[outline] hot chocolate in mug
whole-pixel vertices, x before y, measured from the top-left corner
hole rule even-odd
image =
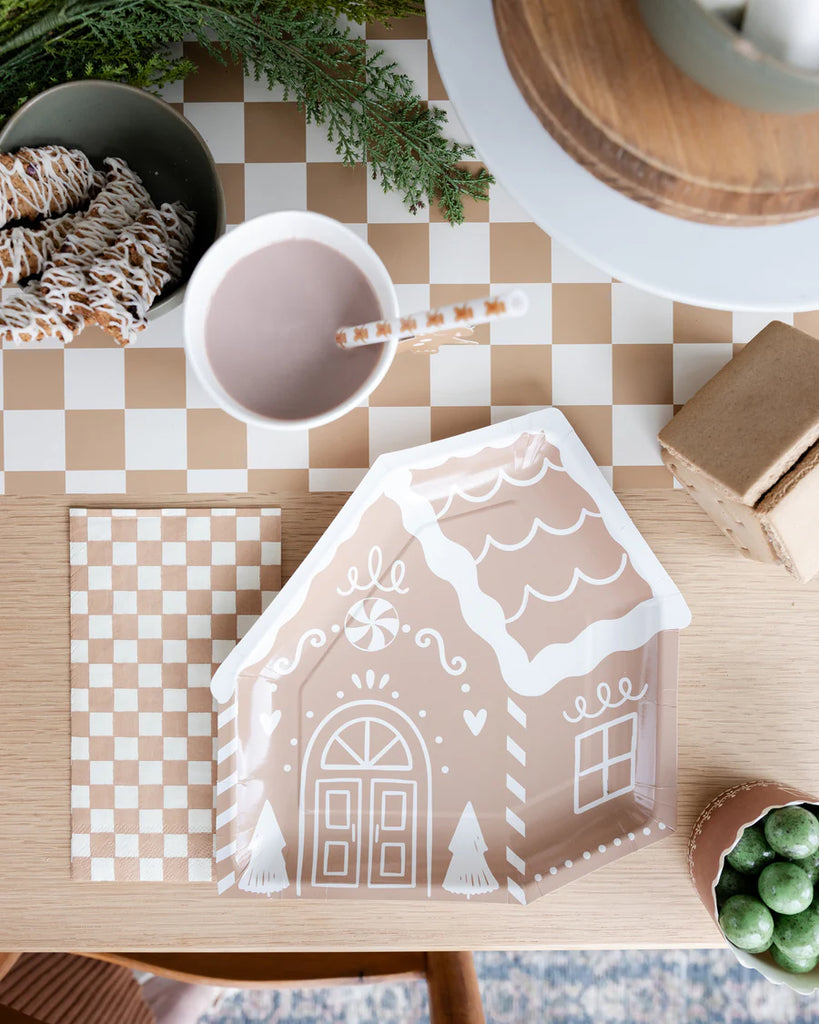
[[[205,390],[224,411],[247,423],[274,429],[301,429],[329,423],[356,407],[378,386],[388,370],[397,349],[396,340],[346,351],[334,342],[338,327],[399,316],[397,293],[385,266],[373,249],[349,228],[326,216],[308,212],[288,211],[267,214],[243,223],[217,241],[200,260],[189,282],[184,309],[185,348],[192,367]]]

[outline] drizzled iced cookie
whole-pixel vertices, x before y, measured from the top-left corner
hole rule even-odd
[[[94,320],[122,346],[131,343],[146,326],[148,310],[165,285],[179,279],[185,258],[193,239],[194,214],[180,203],[162,205],[159,210],[149,209],[141,211],[133,222],[123,229],[112,247],[97,256],[88,274],[91,285],[88,301],[94,306]]]
[[[47,302],[43,295],[40,282],[34,280],[23,289],[15,292],[0,304],[0,343],[11,341],[18,345],[40,342],[49,338],[54,338],[65,344],[70,343],[83,326],[82,319],[72,316],[65,316]]]
[[[106,174],[104,171],[94,170],[92,179],[92,183],[90,188],[88,197],[89,201],[95,199],[105,185],[106,181]]]
[[[83,152],[54,145],[35,148],[25,147],[11,154],[0,154],[0,226],[17,219],[31,219],[41,216],[52,216],[74,209],[86,201],[94,184],[94,169]]]
[[[34,225],[19,225],[0,229],[0,286],[4,286],[41,272],[46,262],[59,247],[81,218],[83,214],[65,214],[59,217],[46,220]]]
[[[151,199],[139,178],[124,161],[116,158],[107,158],[104,162],[107,168],[105,184],[77,225],[76,230],[69,235],[45,266],[42,278],[43,293],[47,300],[66,316],[78,316],[90,321],[94,319],[93,308],[88,295],[89,285],[88,272],[97,256],[113,244],[122,228],[128,224],[144,209],[151,206]]]
[[[13,283],[42,271],[45,264],[77,225],[84,214],[81,210],[74,213],[69,213],[31,223],[22,222],[0,229],[0,287]],[[94,170],[87,200],[93,200],[106,183],[106,173]]]
[[[162,204],[159,211],[162,217],[167,233],[167,241],[169,253],[169,263],[170,279],[172,283],[180,279],[185,262],[188,257],[193,243],[196,214],[180,202]]]

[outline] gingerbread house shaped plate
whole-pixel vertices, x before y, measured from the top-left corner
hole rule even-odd
[[[691,619],[682,597],[628,517],[561,412],[550,409],[379,459],[339,515],[276,599],[217,671],[212,684],[219,713],[216,860],[220,891],[297,897],[436,898],[526,902],[660,837],[675,821],[677,634]]]

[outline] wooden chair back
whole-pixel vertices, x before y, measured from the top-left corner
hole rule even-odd
[[[74,958],[102,961],[123,969],[142,970],[185,982],[243,988],[270,988],[322,986],[423,977],[428,985],[431,1024],[486,1024],[472,956],[469,952],[305,953],[225,953],[213,952],[167,953],[83,953]],[[17,1018],[1,1018],[11,1024],[51,1024],[49,1018],[30,1015],[39,1003],[30,1001],[10,1011],[18,1014]],[[20,954],[0,954],[0,979],[13,969]],[[2,990],[16,979],[14,974],[4,982],[0,981],[0,1007],[4,1006]],[[23,954],[18,967],[31,971],[30,955]],[[54,970],[45,972],[53,981]],[[132,1024],[125,1017],[121,1024]],[[29,987],[35,984],[32,974]],[[136,1015],[132,1021],[142,1021]]]
[[[0,1020],[5,1024],[155,1024],[155,1018],[132,972],[113,964],[68,953],[22,953],[13,958],[5,953],[3,967],[8,968],[0,979]]]

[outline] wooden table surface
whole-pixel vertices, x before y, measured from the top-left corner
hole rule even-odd
[[[690,947],[720,945],[720,937],[688,882],[686,841],[697,812],[719,791],[745,779],[770,778],[811,790],[819,769],[819,582],[802,587],[778,569],[744,561],[683,493],[666,491],[634,491],[621,494],[625,506],[689,602],[694,622],[682,635],[679,704],[679,820],[677,833],[526,907],[465,904],[238,900],[216,896],[215,885],[193,884],[71,882],[69,858],[69,663],[67,507],[71,504],[118,505],[280,505],[283,511],[283,563],[286,578],[321,534],[346,497],[338,494],[251,494],[192,499],[182,495],[140,502],[119,497],[82,502],[68,498],[0,499],[0,949],[308,950],[489,948]]]

